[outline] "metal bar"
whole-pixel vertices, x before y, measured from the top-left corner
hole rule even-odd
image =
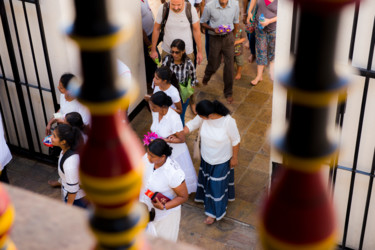
[[[28,145],[30,151],[35,151],[33,143],[31,131],[29,122],[27,112],[26,106],[21,85],[19,84],[20,80],[14,49],[12,42],[11,34],[5,8],[4,0],[0,0],[0,14],[3,26],[3,30],[10,61],[13,74],[15,81],[15,85],[19,103],[22,116],[22,119],[27,139]],[[16,126],[16,122],[14,125]],[[18,140],[19,142],[19,137]]]
[[[364,216],[362,226],[361,234],[360,239],[359,250],[361,250],[363,247],[364,238],[366,230],[366,226],[367,222],[368,214],[371,198],[372,189],[373,185],[373,181],[374,181],[373,177],[375,170],[375,149],[374,151],[373,160],[372,162],[371,175],[369,179],[368,193],[367,195],[365,208],[364,212]]]
[[[369,79],[370,78],[366,77],[363,93],[359,123],[358,128],[356,144],[353,165],[353,170],[356,170],[357,166],[359,151],[360,143],[361,139],[363,122],[365,111],[368,92],[369,84]],[[349,193],[348,202],[343,235],[342,246],[345,247],[347,236],[352,202],[353,195],[353,191],[355,179],[355,172],[353,172],[351,178]],[[369,70],[371,69],[374,51],[375,41],[375,18],[374,20],[373,27],[373,31],[370,45],[368,62],[367,69]]]
[[[13,5],[13,0],[9,0],[12,16],[13,23],[15,31],[18,48],[21,61],[22,69],[23,69],[24,77],[26,84],[25,84],[27,92],[30,107],[32,119],[33,121],[36,138],[40,138],[38,130],[36,121],[34,108],[33,105],[30,91],[30,87],[28,83],[26,70],[20,41],[18,29],[17,24],[15,17]],[[37,144],[40,152],[42,152],[41,143],[38,142]]]
[[[292,23],[291,36],[291,41],[290,50],[291,54],[295,54],[296,35],[297,25],[297,18],[298,6],[296,2],[294,0],[293,5]]]
[[[31,49],[34,67],[35,73],[37,80],[38,87],[41,88],[40,80],[39,75],[37,64],[35,56],[35,52],[34,50],[32,38],[30,28],[27,12],[25,2],[22,2],[24,14],[28,35],[30,45],[30,49]],[[45,123],[46,125],[48,122],[48,120],[46,112],[44,100],[42,91],[39,88],[39,93],[42,106]]]
[[[44,56],[48,75],[52,96],[54,107],[55,112],[59,109],[59,104],[58,106],[57,100],[54,82],[52,74],[51,65],[50,63],[48,49],[46,41],[44,28],[42,16],[40,6],[39,0],[35,0],[35,4],[38,20],[39,27],[41,39],[43,47]]]
[[[359,12],[360,3],[358,0],[355,4],[355,9],[353,21],[352,31],[350,47],[349,54],[349,60],[352,61],[353,57],[354,50],[355,40],[357,29],[358,20]]]
[[[31,84],[29,83],[21,82],[18,84],[21,84],[23,86],[27,86],[31,88],[38,89],[39,89],[39,87],[36,85]],[[15,81],[13,79],[7,78],[4,76],[0,75],[0,79],[7,80],[8,82],[12,82],[14,83]],[[51,91],[52,90],[42,87],[40,89],[42,90],[50,93]]]
[[[369,70],[361,68],[355,68],[359,70],[360,76],[372,78],[375,78],[375,71],[371,70]]]

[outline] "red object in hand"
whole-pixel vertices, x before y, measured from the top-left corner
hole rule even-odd
[[[167,202],[171,200],[171,199],[159,192],[155,192],[155,193],[151,191],[149,189],[144,193],[154,202],[156,202],[156,197],[157,197],[159,201],[165,205]]]

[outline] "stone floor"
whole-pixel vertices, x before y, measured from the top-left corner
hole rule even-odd
[[[230,109],[240,131],[241,137],[241,143],[239,155],[239,164],[235,169],[236,200],[228,205],[227,214],[224,219],[209,226],[202,223],[205,217],[202,205],[193,202],[194,195],[190,196],[189,201],[183,205],[180,229],[179,240],[208,249],[259,249],[260,247],[257,239],[256,230],[258,215],[258,208],[267,189],[270,174],[269,167],[270,148],[268,141],[268,132],[271,123],[272,103],[272,94],[273,86],[268,77],[268,73],[264,72],[264,80],[254,87],[249,84],[250,80],[255,76],[256,65],[247,63],[244,67],[242,79],[234,82],[234,103],[226,106]],[[47,185],[47,180],[57,178],[57,171],[56,167],[25,158],[15,156],[8,169],[11,184],[56,199],[60,199],[60,190],[51,188]],[[222,66],[214,76],[208,85],[197,87],[196,96],[197,101],[204,99],[217,100],[226,103],[222,93],[223,88],[222,77]],[[131,123],[134,129],[140,138],[150,129],[151,121],[151,115],[145,107]],[[197,69],[198,78],[201,83],[206,63],[206,59]],[[196,135],[196,131],[187,137],[187,143],[191,152]],[[186,115],[187,121],[194,117],[189,108]],[[198,171],[199,162],[193,162]]]

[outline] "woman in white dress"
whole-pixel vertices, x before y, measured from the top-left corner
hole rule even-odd
[[[196,194],[195,201],[204,203],[206,218],[204,224],[211,224],[218,220],[222,219],[225,215],[228,201],[234,201],[235,196],[234,189],[234,168],[238,163],[238,153],[240,145],[240,135],[235,120],[231,117],[228,109],[221,103],[217,101],[212,102],[208,100],[204,100],[197,103],[196,110],[198,114],[194,119],[188,122],[184,128],[185,134],[200,128],[201,148],[201,161],[198,179],[198,188]]]
[[[0,177],[0,181],[2,181],[6,183],[10,183],[9,182],[7,174],[7,170],[6,165],[11,161],[12,157],[12,156],[7,145],[5,140],[3,126],[1,112],[0,115],[0,169],[1,173]]]
[[[51,135],[51,128],[54,123],[64,123],[64,117],[67,113],[74,112],[79,112],[82,117],[82,119],[85,125],[89,125],[90,121],[90,115],[88,109],[78,102],[76,98],[70,95],[67,89],[68,85],[75,77],[73,74],[67,73],[61,76],[59,83],[58,88],[61,93],[60,98],[60,108],[58,112],[54,114],[52,118],[49,121],[46,128],[46,135]]]
[[[151,131],[156,133],[160,136],[173,148],[173,152],[171,156],[172,159],[178,162],[182,169],[185,173],[186,179],[185,177],[187,188],[189,193],[196,192],[197,186],[197,177],[196,172],[193,165],[188,148],[185,142],[185,136],[184,136],[182,123],[179,115],[171,108],[172,102],[171,98],[163,92],[160,91],[153,94],[150,99],[150,104],[152,112],[152,116],[153,120],[151,127]]]
[[[188,195],[185,181],[185,175],[177,162],[171,159],[172,149],[163,139],[156,139],[149,144],[147,153],[144,157],[145,169],[143,180],[143,186],[140,195],[140,201],[146,204],[149,210],[155,207],[155,217],[153,221],[149,223],[147,231],[151,231],[154,235],[176,242],[178,238],[180,220],[181,216],[181,204],[187,201]],[[156,198],[151,200],[156,192],[160,193],[162,195],[160,199]],[[170,200],[166,202],[163,202],[163,196]]]
[[[154,88],[153,93],[157,92],[162,91],[171,97],[173,103],[171,106],[177,113],[181,114],[182,110],[182,107],[180,95],[178,88],[177,81],[176,83],[172,83],[171,81],[173,72],[167,67],[166,66],[162,66],[155,71],[154,79],[153,80]],[[151,96],[146,94],[145,99],[148,102]]]

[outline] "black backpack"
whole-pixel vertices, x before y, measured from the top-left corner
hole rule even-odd
[[[165,2],[163,5],[162,19],[160,32],[158,41],[158,45],[162,40],[163,42],[164,34],[164,30],[169,14],[169,2]],[[191,30],[193,31],[192,24],[192,20],[191,5],[189,1],[185,1],[185,12],[187,17],[189,21]]]
[[[75,154],[77,153],[73,151],[74,150],[68,149],[63,155],[60,161],[59,166],[61,171],[65,174],[64,170],[63,165],[66,159]]]

